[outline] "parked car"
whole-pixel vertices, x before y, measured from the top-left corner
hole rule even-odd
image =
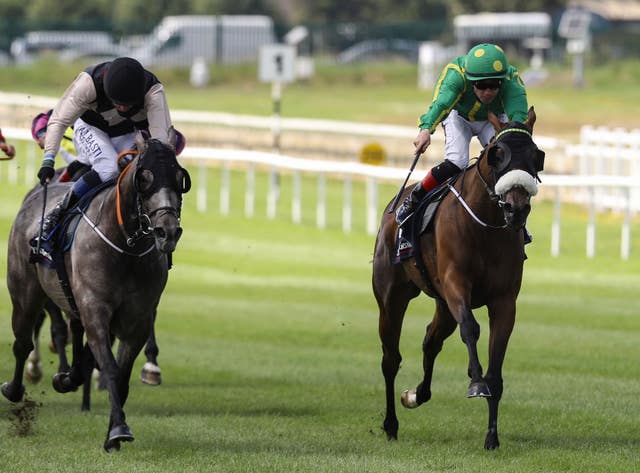
[[[120,55],[121,47],[115,43],[108,32],[100,31],[30,31],[23,37],[15,39],[10,45],[10,52],[16,64],[27,64],[33,61],[38,55],[48,52],[53,52],[62,55],[67,54],[72,60],[75,54],[100,56],[106,54],[113,57]]]

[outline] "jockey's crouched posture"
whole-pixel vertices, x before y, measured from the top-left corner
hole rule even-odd
[[[184,145],[184,137],[176,133],[176,143],[169,143],[173,128],[163,86],[154,74],[147,70],[137,61],[131,58],[122,57],[110,62],[105,62],[89,67],[79,74],[56,105],[45,124],[44,157],[38,175],[41,185],[50,182],[54,175],[55,157],[59,150],[65,131],[70,125],[74,128],[73,141],[79,158],[91,165],[91,170],[82,175],[67,193],[44,218],[42,236],[46,236],[54,229],[63,213],[75,205],[81,197],[94,187],[117,176],[119,172],[117,158],[120,152],[134,148],[136,131],[146,131],[150,137],[175,146],[178,153]],[[38,236],[31,241],[32,246],[37,247]]]
[[[507,120],[524,122],[527,117],[528,106],[525,87],[516,68],[508,64],[503,51],[499,46],[492,44],[480,44],[475,46],[465,55],[459,56],[445,66],[435,85],[433,101],[425,115],[421,115],[419,125],[420,130],[414,142],[417,155],[424,153],[431,142],[431,134],[435,132],[438,124],[442,121],[445,137],[445,160],[431,169],[421,182],[417,183],[410,194],[396,212],[396,221],[400,226],[413,214],[416,204],[432,190],[467,167],[469,163],[469,147],[472,137],[476,136],[484,148],[496,133],[488,118],[488,112],[491,111],[503,121]]]

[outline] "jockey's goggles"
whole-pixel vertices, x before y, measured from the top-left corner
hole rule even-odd
[[[484,90],[488,89],[495,90],[499,89],[501,87],[502,81],[498,80],[482,80],[480,81],[476,81],[472,82],[473,86],[478,89],[480,90]]]

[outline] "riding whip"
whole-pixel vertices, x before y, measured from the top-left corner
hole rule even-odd
[[[40,221],[39,236],[37,240],[36,255],[40,255],[40,250],[41,242],[43,235],[43,230],[45,214],[47,199],[47,195],[48,183],[46,180],[43,184],[43,201],[41,219]]]
[[[419,151],[416,151],[415,156],[413,162],[410,167],[408,174],[404,181],[404,182],[396,196],[388,212],[390,214],[394,212],[400,198],[413,171],[418,161],[421,154]]]

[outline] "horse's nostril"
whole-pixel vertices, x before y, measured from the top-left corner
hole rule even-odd
[[[166,233],[164,229],[160,227],[156,227],[155,229],[154,227],[154,234],[157,238],[161,239],[165,239],[166,237]]]

